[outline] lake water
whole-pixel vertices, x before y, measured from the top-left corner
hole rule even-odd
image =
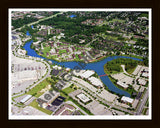
[[[52,63],[53,63],[66,67],[73,69],[76,65],[77,66],[82,69],[87,69],[96,71],[98,75],[102,75],[105,74],[103,66],[108,62],[114,59],[121,58],[127,58],[135,60],[142,61],[141,59],[131,57],[123,56],[114,56],[106,58],[98,62],[90,63],[87,64],[81,63],[82,65],[86,65],[82,68],[79,64],[79,63],[75,61],[69,62],[58,62],[54,60],[47,59],[39,55],[32,49],[30,47],[33,41],[30,41],[25,44],[23,48],[26,50],[28,55],[33,57],[37,57],[52,61]],[[130,97],[130,94],[127,92],[118,88],[112,83],[108,77],[109,76],[102,76],[104,77],[100,77],[100,78],[102,81],[109,89],[110,90],[116,93],[127,96],[128,97]]]
[[[73,14],[69,16],[72,18],[76,17],[76,15],[73,15]]]

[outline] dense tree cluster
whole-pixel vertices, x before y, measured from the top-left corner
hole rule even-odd
[[[133,69],[139,64],[143,64],[143,62],[130,59],[123,58],[119,58],[117,59],[116,59],[112,61],[108,62],[105,68],[107,68],[107,70],[111,72],[114,71],[118,72],[122,71],[122,69],[121,65],[125,65],[125,70],[127,71],[131,69]]]
[[[18,28],[22,27],[22,26],[27,24],[38,20],[37,18],[31,17],[27,17],[25,15],[23,19],[20,18],[15,20],[12,20],[12,26],[14,26],[14,28]]]

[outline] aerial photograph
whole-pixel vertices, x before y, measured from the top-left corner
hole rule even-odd
[[[151,119],[151,44],[151,9],[9,9],[9,65],[9,95],[9,108],[8,106],[9,119]]]

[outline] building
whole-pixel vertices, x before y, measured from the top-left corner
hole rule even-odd
[[[124,96],[121,98],[121,100],[122,102],[132,104],[134,100],[128,97]]]
[[[91,83],[97,87],[103,87],[103,83],[97,78],[93,77],[91,77],[87,79],[91,82]]]
[[[142,85],[146,85],[147,81],[146,83],[146,80],[142,79],[138,79],[139,84]]]
[[[128,87],[128,85],[120,81],[118,81],[117,84],[125,89],[129,88]]]
[[[25,55],[26,54],[26,50],[18,49],[18,54],[23,55]]]
[[[148,78],[149,77],[149,73],[145,72],[143,72],[142,75],[143,77],[147,77]]]
[[[84,103],[86,103],[90,101],[90,100],[87,96],[82,93],[80,94],[77,95],[77,96],[80,100],[81,101]]]
[[[33,95],[27,95],[27,96],[23,98],[20,102],[24,104],[25,102],[29,100],[32,96]]]
[[[33,45],[37,45],[42,41],[36,41],[38,42],[33,42]]]
[[[54,91],[48,92],[50,91],[47,91],[38,98],[41,99],[48,102],[46,103],[49,104],[57,98],[60,94],[59,92]]]
[[[80,76],[83,78],[88,78],[94,74],[96,73],[93,71],[87,70],[87,71],[81,74]]]
[[[74,107],[67,104],[64,104],[61,108],[56,111],[54,115],[71,115],[75,109]]]

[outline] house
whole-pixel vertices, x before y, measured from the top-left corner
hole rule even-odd
[[[75,58],[75,54],[72,54],[72,57]]]
[[[79,59],[82,59],[81,55],[78,55]]]

